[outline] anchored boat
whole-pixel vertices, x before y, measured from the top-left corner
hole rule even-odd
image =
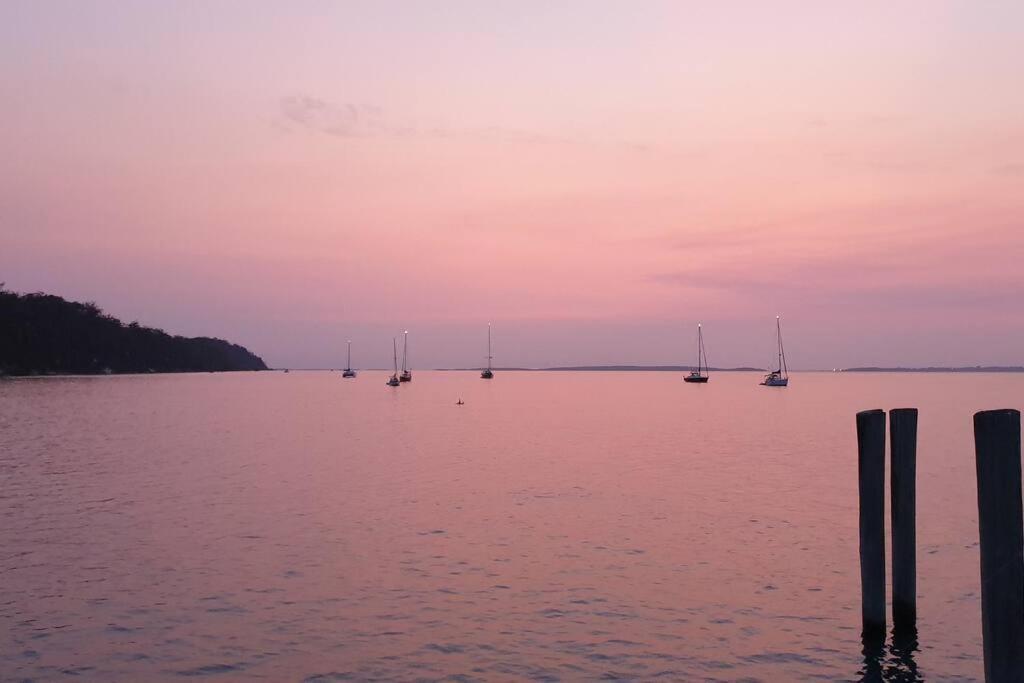
[[[347,364],[342,374],[343,378],[356,378],[356,372],[352,369],[351,364],[351,340],[348,340],[347,343],[348,348],[347,355]]]
[[[488,379],[493,378],[491,346],[491,324],[488,322],[488,343],[487,366],[488,367],[481,372],[481,378]]]
[[[691,371],[689,375],[683,377],[685,383],[707,383],[709,378],[707,363],[702,334],[702,325],[698,322],[698,361],[696,370]],[[702,361],[704,370],[702,373]]]
[[[778,360],[777,369],[766,375],[760,384],[763,386],[780,387],[784,387],[788,386],[788,372],[781,333],[780,317],[777,315],[777,332]]]
[[[392,375],[386,383],[389,386],[395,387],[400,385],[400,381],[398,376],[397,361],[397,342],[395,338],[393,338],[394,366],[394,371]]]
[[[411,369],[408,368],[407,358],[408,344],[408,332],[407,329],[404,334],[403,358],[402,371],[399,377],[400,382],[411,382],[412,378]]]

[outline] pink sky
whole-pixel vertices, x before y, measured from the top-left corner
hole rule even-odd
[[[703,320],[712,365],[767,364],[772,356],[774,316],[781,313],[795,368],[914,364],[1024,364],[1024,5],[1016,2],[372,2],[95,2],[15,0],[0,6],[0,280],[17,291],[42,290],[99,304],[114,315],[180,333],[219,335],[250,347],[273,365],[337,366],[351,337],[358,366],[386,365],[392,335],[410,328],[414,367],[472,366],[483,361],[487,321],[494,321],[496,364],[690,363],[695,323]]]

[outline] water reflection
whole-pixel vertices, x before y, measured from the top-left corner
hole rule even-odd
[[[923,681],[915,659],[915,654],[919,649],[918,637],[916,627],[903,628],[892,631],[888,649],[886,645],[884,635],[865,634],[862,638],[863,665],[858,674],[859,680],[864,682],[883,681],[901,683]]]

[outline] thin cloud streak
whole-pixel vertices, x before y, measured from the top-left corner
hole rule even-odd
[[[597,146],[626,151],[640,155],[655,151],[657,147],[650,143],[616,139],[612,137],[597,140],[578,135],[572,136],[551,134],[529,129],[495,125],[475,126],[452,126],[444,123],[392,118],[381,105],[350,102],[336,103],[310,95],[299,94],[281,97],[279,101],[277,127],[291,126],[340,138],[393,138],[400,139],[415,138],[441,140],[457,139],[508,144],[565,146]]]
[[[395,135],[412,134],[412,129],[397,128],[386,123],[382,108],[376,105],[348,103],[337,105],[315,97],[299,95],[282,98],[280,102],[280,114],[290,123],[333,136],[346,138],[367,137],[375,135]]]
[[[582,144],[574,140],[527,130],[494,126],[457,128],[439,124],[425,124],[414,121],[408,122],[398,122],[386,116],[384,109],[377,105],[353,103],[336,104],[323,99],[306,95],[294,95],[281,98],[279,105],[280,114],[285,122],[313,131],[340,138],[370,138],[374,137],[447,139],[452,138],[466,138],[503,143],[557,145]]]

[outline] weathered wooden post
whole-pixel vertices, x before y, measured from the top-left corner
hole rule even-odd
[[[916,446],[918,413],[917,409],[907,408],[890,410],[890,460],[891,476],[890,480],[891,506],[893,601],[893,627],[898,630],[914,627],[916,623],[916,534],[915,523],[916,491]]]
[[[885,427],[885,413],[880,409],[858,412],[856,418],[858,447],[860,556],[862,593],[862,624],[864,637],[885,637],[885,564],[884,531]]]
[[[1024,518],[1022,508],[1020,412],[1015,410],[1004,409],[978,412],[974,417],[981,561],[982,620],[985,678],[990,683],[1024,680]]]

